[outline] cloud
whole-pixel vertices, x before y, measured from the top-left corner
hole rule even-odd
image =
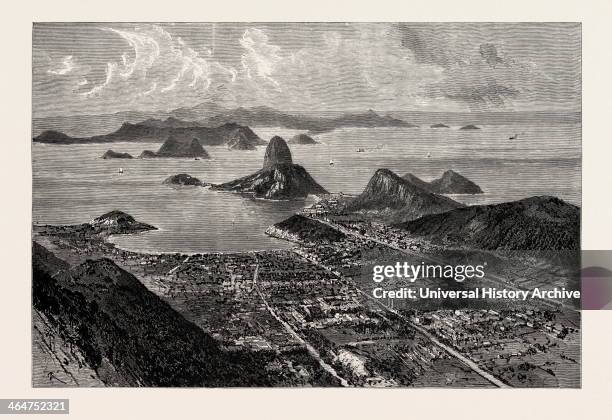
[[[73,55],[68,55],[70,56],[65,56],[59,66],[54,68],[47,71],[49,74],[58,75],[65,75],[69,73],[75,68],[75,64],[73,60]]]
[[[66,50],[64,46],[48,52],[34,45],[34,90],[35,108],[44,112],[116,112],[122,110],[157,110],[191,106],[209,100],[228,106],[249,106],[266,105],[288,111],[377,109],[382,110],[430,109],[435,110],[484,110],[533,106],[548,108],[551,103],[572,106],[580,92],[578,73],[567,62],[571,54],[549,48],[544,52],[537,46],[555,42],[557,38],[531,40],[532,33],[494,25],[350,23],[346,24],[314,24],[310,33],[307,26],[219,24],[214,54],[207,41],[214,42],[207,25],[183,27],[146,24],[88,28],[87,40],[97,40],[95,34],[103,32],[109,46],[108,50],[92,52],[85,47]],[[564,44],[574,40],[569,34]],[[556,71],[563,65],[569,70]]]
[[[270,44],[268,36],[262,30],[255,28],[251,28],[246,30],[240,40],[240,44],[246,51],[242,56],[241,62],[246,74],[247,78],[259,78],[265,81],[269,82],[277,88],[279,88],[279,84],[272,76],[277,66],[283,59],[280,55],[280,47]]]
[[[92,88],[88,91],[80,93],[81,95],[86,97],[98,94],[104,90],[112,81],[117,69],[117,63],[108,62],[106,70],[106,78],[104,82]]]
[[[224,66],[210,58],[210,51],[206,49],[200,53],[191,48],[179,37],[174,37],[160,26],[154,25],[143,25],[132,30],[109,28],[98,29],[115,34],[125,41],[126,49],[117,54],[117,60],[106,62],[105,78],[94,86],[79,92],[80,96],[96,102],[90,105],[113,107],[129,105],[138,107],[156,105],[160,107],[180,106],[187,102],[194,102],[210,88],[214,79],[220,82],[231,82],[236,79],[236,70]]]

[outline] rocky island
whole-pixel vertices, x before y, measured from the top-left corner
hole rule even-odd
[[[111,149],[108,150],[108,151],[104,153],[101,157],[103,159],[131,159],[134,157],[128,153],[116,152]]]
[[[298,134],[292,137],[288,142],[289,144],[308,145],[318,144],[318,142],[308,135],[301,133],[303,134]]]
[[[466,125],[460,128],[460,130],[477,130],[481,128],[477,126],[472,124],[468,124],[470,125]]]
[[[281,200],[304,198],[312,194],[327,194],[326,190],[318,184],[302,166],[293,163],[290,150],[285,140],[278,136],[274,136],[269,143],[264,158],[263,168],[251,175],[219,185],[213,185],[211,189],[236,192],[251,193],[258,198]]]
[[[191,186],[205,186],[210,184],[204,183],[197,178],[191,176],[185,173],[174,175],[167,178],[162,183],[168,185]]]
[[[165,158],[169,157],[178,158],[194,158],[209,159],[210,157],[202,146],[197,138],[194,138],[190,140],[186,139],[180,140],[171,135],[162,145],[157,152],[146,150],[141,153],[140,158]]]

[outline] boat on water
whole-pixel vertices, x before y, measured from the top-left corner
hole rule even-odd
[[[365,149],[363,148],[357,148],[357,150],[355,151],[360,152],[365,152]]]
[[[122,175],[124,172],[123,168],[120,167],[118,171],[119,175]]]
[[[509,141],[510,140],[518,139],[519,135],[520,134],[514,134],[514,135],[509,137]]]
[[[330,159],[329,164],[331,166],[335,165],[334,164],[334,163],[333,159]]]
[[[431,153],[428,152],[426,156],[426,158],[430,158],[431,157]]]

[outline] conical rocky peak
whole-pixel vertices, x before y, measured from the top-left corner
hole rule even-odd
[[[270,141],[265,152],[263,168],[265,169],[280,164],[292,164],[292,158],[290,150],[285,140],[278,136],[274,136]]]

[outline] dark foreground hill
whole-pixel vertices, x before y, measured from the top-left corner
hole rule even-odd
[[[295,242],[301,243],[305,242],[314,244],[329,243],[335,242],[345,238],[345,234],[319,221],[308,218],[302,215],[294,215],[285,220],[275,224],[266,230],[266,234]]]
[[[437,242],[465,245],[474,248],[485,249],[532,250],[580,250],[580,209],[555,197],[541,196],[505,203],[490,205],[482,205],[460,208],[439,214],[425,216],[419,219],[396,225],[410,233],[426,237]]]
[[[276,379],[265,371],[265,366],[276,357],[271,353],[239,351],[225,352],[211,336],[184,318],[166,303],[143,286],[135,277],[107,259],[89,260],[75,267],[67,268],[66,264],[55,258],[44,248],[34,241],[33,248],[33,306],[54,323],[71,344],[80,349],[87,363],[107,385],[150,386],[273,386]]]
[[[435,194],[416,185],[400,177],[388,169],[378,169],[375,173],[362,193],[347,204],[346,208],[347,212],[361,212],[368,215],[379,218],[387,222],[396,223],[415,219],[428,214],[440,213],[463,206],[462,205],[446,197]]]
[[[408,173],[401,177],[419,187],[431,192],[438,194],[479,194],[483,193],[482,189],[476,184],[467,178],[452,170],[448,170],[443,173],[441,177],[430,182],[424,181],[410,173]]]
[[[251,193],[260,198],[279,200],[287,200],[306,197],[312,194],[327,194],[326,190],[316,182],[302,166],[292,163],[292,158],[290,150],[284,139],[276,135],[269,142],[264,158],[263,168],[253,174],[223,184],[213,185],[211,189],[247,193]]]

